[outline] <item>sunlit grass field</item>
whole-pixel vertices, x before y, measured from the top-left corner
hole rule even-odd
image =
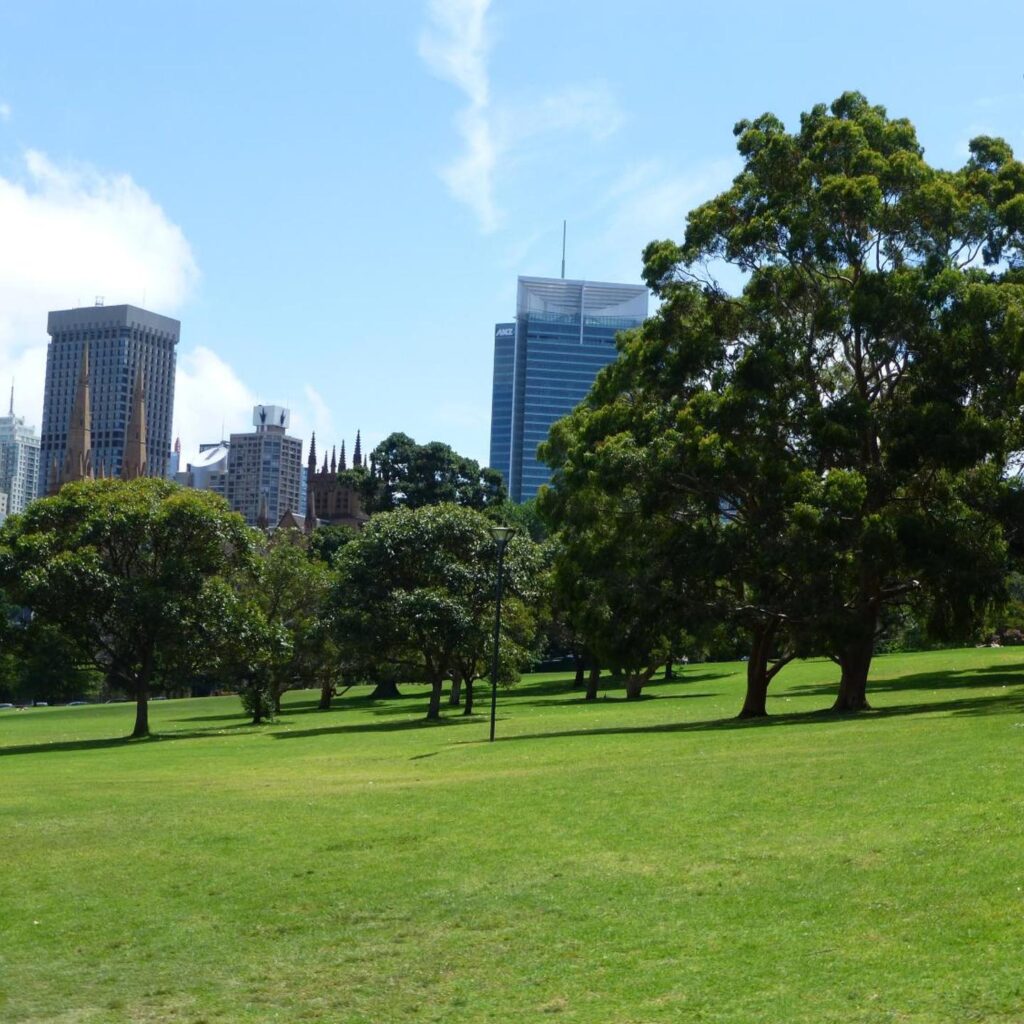
[[[358,688],[321,713],[311,693],[292,693],[278,723],[250,728],[233,697],[161,702],[151,709],[157,740],[129,743],[131,704],[0,712],[0,1022],[507,1022],[1024,1022],[1024,648],[888,656],[875,664],[872,713],[853,719],[827,715],[837,671],[827,661],[792,665],[774,683],[768,724],[738,724],[744,665],[695,665],[633,704],[610,686],[597,703],[586,706],[565,677],[533,676],[500,697],[497,743],[488,744],[485,716],[424,725],[425,689],[410,687],[404,699],[372,705]]]

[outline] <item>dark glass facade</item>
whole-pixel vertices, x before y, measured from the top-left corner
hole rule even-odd
[[[112,477],[120,474],[132,393],[138,368],[143,371],[147,427],[148,475],[165,476],[170,455],[177,344],[180,332],[180,322],[130,305],[85,307],[48,313],[48,344],[39,472],[39,494],[46,494],[52,463],[61,468],[65,456],[68,427],[82,363],[83,350],[88,344],[92,467],[98,473],[101,467]]]
[[[503,471],[512,500],[519,502],[533,497],[550,476],[547,466],[537,460],[537,447],[545,440],[553,423],[569,413],[587,394],[599,371],[617,357],[615,342],[617,332],[639,325],[647,314],[647,291],[640,286],[605,284],[554,279],[520,278],[516,323],[496,325],[491,437],[491,466]]]
[[[510,464],[512,429],[514,368],[516,347],[515,343],[516,323],[504,323],[495,325],[494,340],[494,363],[492,393],[492,408],[489,465],[503,470],[508,485],[507,468]]]

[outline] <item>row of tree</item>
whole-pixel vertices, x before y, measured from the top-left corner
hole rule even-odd
[[[149,699],[158,692],[236,690],[256,723],[278,712],[283,692],[296,687],[319,687],[324,708],[340,684],[371,683],[379,695],[393,695],[402,680],[431,683],[428,718],[439,717],[442,681],[453,678],[471,713],[473,682],[490,667],[497,561],[487,515],[449,502],[375,516],[363,531],[321,527],[310,539],[294,529],[267,535],[248,527],[218,496],[153,479],[73,483],[8,520],[0,533],[0,583],[7,605],[2,631],[3,655],[14,681],[52,662],[64,675],[56,691],[68,697],[93,678],[107,694],[126,695],[137,703],[134,737],[149,734]],[[506,558],[505,624],[500,651],[501,678],[509,682],[537,655],[544,569],[541,549],[522,536],[511,543]]]

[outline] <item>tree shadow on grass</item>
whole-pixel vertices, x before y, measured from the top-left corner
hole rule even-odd
[[[144,747],[177,740],[223,737],[228,731],[248,727],[261,730],[261,726],[252,726],[248,720],[231,726],[220,726],[205,730],[185,730],[163,733],[156,733],[144,738],[136,738],[125,736],[13,745],[0,747],[0,757],[38,753],[48,753],[123,747]]]
[[[583,693],[560,700],[527,700],[517,699],[518,695],[512,695],[516,705],[544,707],[577,706],[600,706],[610,704],[639,704],[654,700],[659,702],[672,700],[715,697],[719,694],[699,692],[690,692],[674,694],[667,694],[643,693],[639,698],[627,699],[623,693],[619,692],[612,694],[600,693],[594,701],[587,701]]]
[[[966,689],[1024,685],[1024,663],[1019,664],[990,666],[974,669],[952,669],[904,675],[868,682],[868,700],[875,693],[891,693],[918,690]],[[774,697],[785,695],[810,696],[835,694],[838,680],[828,683],[808,684],[790,687],[770,695]]]
[[[380,722],[360,723],[269,733],[273,739],[281,740],[298,739],[331,734],[380,733],[451,727],[467,724],[480,724],[484,719],[482,715],[474,715],[467,717],[461,714],[432,721],[419,717],[399,722]]]
[[[383,706],[400,701],[426,700],[423,692],[415,693],[401,693],[396,697],[374,698],[367,694],[357,694],[350,696],[335,695],[328,708],[323,709],[319,708],[319,698],[285,703],[280,713],[274,717],[278,720],[297,715],[304,715],[314,711],[326,713],[339,711],[352,708],[372,707],[379,704]],[[195,715],[170,719],[176,722],[201,722],[232,721],[245,717],[244,712],[239,712],[214,715]],[[408,708],[398,709],[403,713],[408,713]]]
[[[910,703],[885,707],[855,714],[835,712],[830,709],[787,713],[752,719],[728,718],[708,720],[650,724],[639,726],[616,726],[499,736],[498,742],[507,742],[608,735],[672,733],[693,733],[781,727],[791,725],[809,725],[842,722],[878,722],[889,718],[920,714],[938,713],[956,716],[981,716],[1015,713],[1024,714],[1024,692],[946,701]]]

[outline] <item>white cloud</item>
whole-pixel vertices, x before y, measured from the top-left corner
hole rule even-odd
[[[145,304],[159,312],[173,314],[184,302],[199,274],[185,235],[150,196],[127,175],[106,175],[87,167],[61,167],[36,150],[24,154],[24,175],[19,179],[0,177],[0,356],[0,384],[17,377],[16,406],[37,428],[41,422],[48,310],[91,303],[96,295],[104,295],[108,304],[126,301]]]
[[[489,44],[485,20],[491,0],[430,0],[428,9],[431,26],[420,35],[419,54],[436,76],[458,87],[469,103],[456,117],[456,125],[464,146],[464,152],[440,172],[453,197],[473,209],[483,231],[489,232],[498,226],[500,215],[494,200],[494,174],[498,154],[489,110],[490,86],[486,60]]]
[[[486,64],[488,41],[485,22],[490,0],[430,0],[428,7],[433,28],[422,34],[420,41],[420,54],[437,75],[460,88],[475,107],[486,107],[489,99],[489,82]]]
[[[232,433],[251,430],[252,407],[261,401],[256,394],[221,357],[204,345],[178,354],[176,373],[173,434],[182,440],[182,466],[197,454],[201,443],[214,442]]]
[[[9,103],[0,100],[0,121],[5,123],[11,120],[13,112]]]
[[[462,142],[462,152],[439,171],[452,196],[472,209],[482,230],[488,234],[500,226],[504,218],[496,198],[496,173],[500,162],[505,166],[508,156],[533,137],[580,130],[597,142],[617,131],[624,117],[606,83],[569,86],[526,102],[494,104],[487,60],[491,44],[487,21],[491,0],[428,0],[429,27],[420,35],[419,54],[433,74],[459,88],[468,104],[455,115],[455,126]]]
[[[182,467],[199,453],[199,444],[216,441],[231,434],[253,431],[252,412],[254,406],[261,404],[281,405],[291,410],[289,434],[303,440],[303,458],[307,453],[311,432],[316,431],[320,457],[327,446],[340,443],[341,438],[335,436],[332,414],[323,396],[310,383],[304,386],[302,399],[296,402],[286,394],[253,389],[224,359],[207,347],[201,345],[178,354],[173,434],[182,441]],[[354,428],[351,436],[346,438],[349,447],[354,442]]]

